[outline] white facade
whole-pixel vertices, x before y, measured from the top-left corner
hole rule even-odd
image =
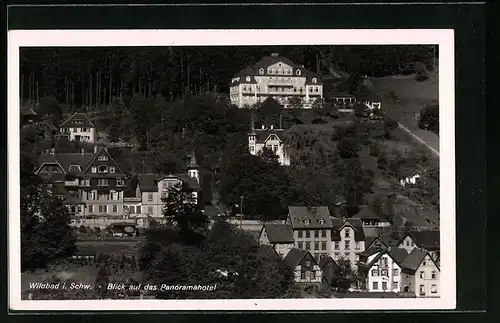
[[[93,143],[97,141],[97,129],[94,127],[87,128],[81,127],[70,127],[72,128],[65,127],[61,127],[60,132],[69,136],[69,140],[72,141],[80,141],[89,143]]]
[[[353,267],[356,267],[356,263],[358,262],[359,258],[358,254],[365,250],[365,241],[355,241],[355,231],[350,225],[346,225],[339,230],[340,240],[335,241],[331,241],[332,246],[330,255],[336,262],[340,259],[348,259]]]
[[[294,246],[294,242],[284,243],[271,243],[269,239],[265,228],[264,226],[259,237],[259,241],[260,245],[272,245],[281,258],[283,259]]]
[[[414,293],[418,297],[439,297],[441,293],[440,288],[440,271],[433,260],[431,259],[430,255],[426,255],[418,268],[413,275],[404,273],[403,276],[403,290],[408,291]]]
[[[265,147],[274,152],[278,156],[278,160],[281,165],[290,165],[290,159],[285,149],[284,142],[280,139],[280,135],[283,133],[283,129],[279,129],[275,130],[272,126],[270,129],[266,129],[263,125],[262,129],[251,132],[248,136],[248,142],[249,150],[250,154],[255,155],[260,155]],[[261,141],[258,140],[258,134],[261,135],[265,133],[266,138]]]
[[[370,292],[399,292],[401,289],[401,280],[402,274],[401,267],[385,252],[368,270],[366,281],[366,289]],[[379,257],[379,253],[375,254],[370,256],[369,255],[367,263],[373,262],[374,258]]]
[[[269,65],[265,64],[257,64],[246,69],[233,78],[230,88],[230,97],[231,103],[240,107],[249,107],[265,100],[270,96],[286,108],[291,107],[289,100],[294,97],[301,99],[301,108],[311,108],[315,100],[323,98],[323,86],[318,77],[301,67],[286,59],[273,54],[273,57],[266,60]]]

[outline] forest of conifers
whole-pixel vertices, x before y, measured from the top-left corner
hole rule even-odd
[[[254,64],[262,57],[275,52],[324,77],[328,77],[330,67],[351,74],[365,74],[371,76],[382,76],[413,72],[409,66],[416,62],[423,62],[429,70],[433,68],[438,54],[437,47],[431,46],[301,46],[243,47],[125,47],[117,48],[97,47],[75,48],[21,48],[20,94],[24,100],[37,101],[46,96],[53,96],[62,104],[74,106],[97,106],[110,103],[113,98],[122,94],[129,95],[139,92],[147,96],[161,92],[168,101],[175,100],[188,90],[194,94],[210,91],[228,92],[228,85],[232,76],[247,66]]]

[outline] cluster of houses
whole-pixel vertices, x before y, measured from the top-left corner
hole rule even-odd
[[[439,280],[440,275],[439,260],[439,230],[409,231],[397,240],[387,228],[391,225],[382,219],[367,219],[363,216],[368,212],[362,210],[352,218],[339,218],[331,216],[326,206],[314,207],[290,206],[287,219],[282,223],[267,223],[263,225],[258,238],[262,255],[278,257],[294,269],[296,283],[324,285],[330,287],[339,267],[339,261],[348,260],[353,269],[361,279],[352,288],[370,292],[382,292],[405,293],[421,297],[440,297]],[[372,234],[372,228],[380,228],[377,235]]]

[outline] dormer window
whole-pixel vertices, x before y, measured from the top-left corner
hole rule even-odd
[[[75,120],[74,123],[77,124],[83,124],[83,120]]]
[[[301,75],[301,71],[299,70],[297,70],[296,73],[296,75]]]
[[[313,83],[317,83],[317,79],[315,78],[313,78],[312,81]]]
[[[99,174],[100,173],[107,173],[108,171],[108,167],[106,165],[102,165],[98,167]]]
[[[247,76],[246,79],[247,82],[250,82],[251,78],[250,80],[250,76]]]
[[[99,156],[98,159],[100,161],[107,161],[108,159],[108,157],[103,155],[101,156]]]
[[[81,169],[79,165],[72,165],[69,167],[69,171],[72,172],[77,172],[81,171]]]
[[[115,173],[115,168],[116,167],[112,166],[109,168],[109,172],[111,173]]]
[[[324,225],[325,221],[323,218],[319,218],[319,220],[318,221],[320,225]]]
[[[309,218],[305,218],[307,219],[303,219],[305,220],[303,221],[305,225],[309,225],[310,223],[310,219]]]
[[[264,69],[262,68],[260,69],[259,70],[259,74],[263,75],[264,73]]]

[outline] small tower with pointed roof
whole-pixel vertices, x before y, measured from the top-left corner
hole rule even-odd
[[[191,153],[189,162],[187,166],[188,174],[190,177],[195,178],[198,183],[199,183],[199,166],[197,163],[194,148]]]
[[[254,121],[254,116],[252,112],[251,119],[250,128],[250,132],[248,133],[249,147],[249,152],[252,154],[256,154],[256,135]]]

